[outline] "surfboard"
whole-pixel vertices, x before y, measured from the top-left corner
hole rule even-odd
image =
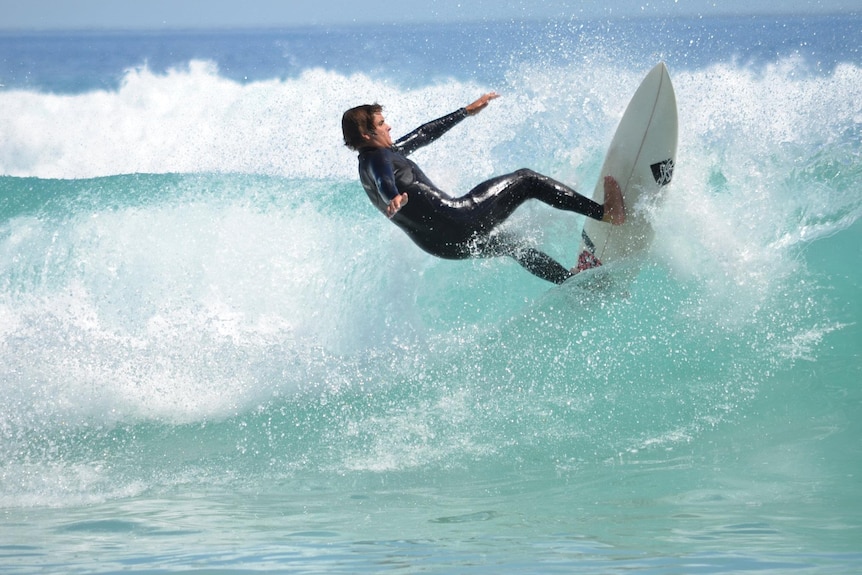
[[[678,125],[676,97],[666,65],[661,61],[645,77],[635,92],[620,121],[605,157],[600,177],[593,192],[593,199],[600,204],[604,202],[604,176],[613,176],[621,187],[626,209],[626,222],[618,226],[588,218],[583,225],[578,261],[572,272],[579,271],[638,255],[650,247],[654,234],[647,211],[662,198],[661,190],[671,182],[676,160]]]

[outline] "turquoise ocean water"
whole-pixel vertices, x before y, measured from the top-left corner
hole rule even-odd
[[[862,69],[860,15],[838,16],[536,22],[212,32],[0,33],[0,571],[7,573],[217,572],[364,573],[850,573],[862,571]],[[664,204],[649,209],[657,237],[645,261],[607,266],[600,290],[591,271],[558,288],[537,280],[509,260],[443,261],[428,257],[371,208],[357,181],[355,157],[340,144],[339,116],[348,106],[379,100],[398,136],[493,89],[504,96],[415,157],[443,189],[462,192],[489,176],[527,166],[591,191],[616,124],[641,77],[660,59],[668,63],[679,103],[680,137],[676,174]],[[566,263],[574,262],[581,219],[530,203],[508,223]]]

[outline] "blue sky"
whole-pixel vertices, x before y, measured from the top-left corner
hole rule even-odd
[[[0,0],[0,28],[10,29],[83,28],[158,28],[289,26],[314,24],[387,23],[494,19],[627,17],[642,16],[709,16],[735,14],[862,12],[862,1],[856,0],[491,0],[298,0]]]

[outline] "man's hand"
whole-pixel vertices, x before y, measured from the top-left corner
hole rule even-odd
[[[499,97],[499,95],[495,92],[490,92],[483,95],[478,99],[465,107],[468,115],[475,115],[486,107],[487,107],[490,101]]]
[[[386,211],[386,216],[391,219],[403,206],[407,204],[408,200],[408,195],[405,193],[401,193],[403,194],[396,195],[387,206]]]

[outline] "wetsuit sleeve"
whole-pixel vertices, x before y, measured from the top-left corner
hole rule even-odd
[[[394,145],[395,149],[406,156],[420,148],[436,140],[468,116],[466,108],[462,108],[447,115],[422,125],[413,131],[397,140]]]
[[[367,165],[368,173],[373,180],[378,193],[387,205],[400,193],[397,187],[393,167],[389,150],[379,150],[378,152],[370,155]]]

